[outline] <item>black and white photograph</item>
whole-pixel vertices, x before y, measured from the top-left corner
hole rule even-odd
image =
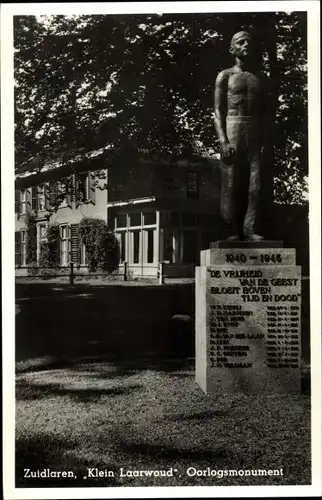
[[[4,499],[181,497],[318,496],[321,492],[321,308],[320,141],[319,2],[197,2],[131,3],[2,4],[2,235],[3,288]]]

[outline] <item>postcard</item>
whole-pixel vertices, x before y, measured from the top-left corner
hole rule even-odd
[[[4,467],[4,495],[6,499],[122,498],[284,496],[319,496],[321,492],[321,297],[320,142],[319,3],[315,1],[255,2],[66,3],[2,4],[2,175]]]

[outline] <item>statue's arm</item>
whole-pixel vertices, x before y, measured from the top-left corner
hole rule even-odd
[[[228,76],[226,71],[223,71],[218,74],[215,84],[214,99],[214,120],[217,136],[222,147],[228,144],[228,140],[226,132],[226,126],[225,121],[227,110],[227,84]]]

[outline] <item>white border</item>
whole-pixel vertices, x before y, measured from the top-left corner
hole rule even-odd
[[[319,496],[321,492],[321,343],[321,222],[320,218],[321,196],[321,185],[320,138],[321,134],[320,111],[320,5],[318,0],[306,1],[269,1],[259,2],[247,1],[215,2],[83,3],[1,4],[1,107],[2,129],[1,143],[2,157],[2,267],[3,343],[3,406],[4,410],[3,427],[4,448],[3,459],[4,499],[48,499],[87,498],[149,498],[172,497],[215,497],[300,496]],[[159,487],[75,488],[14,488],[14,375],[14,323],[15,319],[14,262],[14,189],[14,162],[13,77],[13,32],[12,19],[13,15],[58,14],[118,14],[147,13],[151,14],[200,12],[229,12],[308,11],[308,74],[309,96],[309,174],[310,230],[311,306],[311,336],[312,410],[312,486],[302,486],[198,487]]]

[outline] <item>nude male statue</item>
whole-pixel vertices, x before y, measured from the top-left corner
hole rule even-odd
[[[220,145],[220,150],[222,165],[221,214],[226,224],[227,240],[241,240],[258,241],[264,239],[258,232],[260,181],[260,163],[261,151],[264,145],[269,126],[268,119],[268,100],[269,96],[267,77],[258,71],[257,64],[253,55],[252,37],[248,32],[242,31],[237,33],[232,37],[230,51],[235,57],[235,65],[231,68],[223,70],[217,77],[215,87],[215,126]]]

